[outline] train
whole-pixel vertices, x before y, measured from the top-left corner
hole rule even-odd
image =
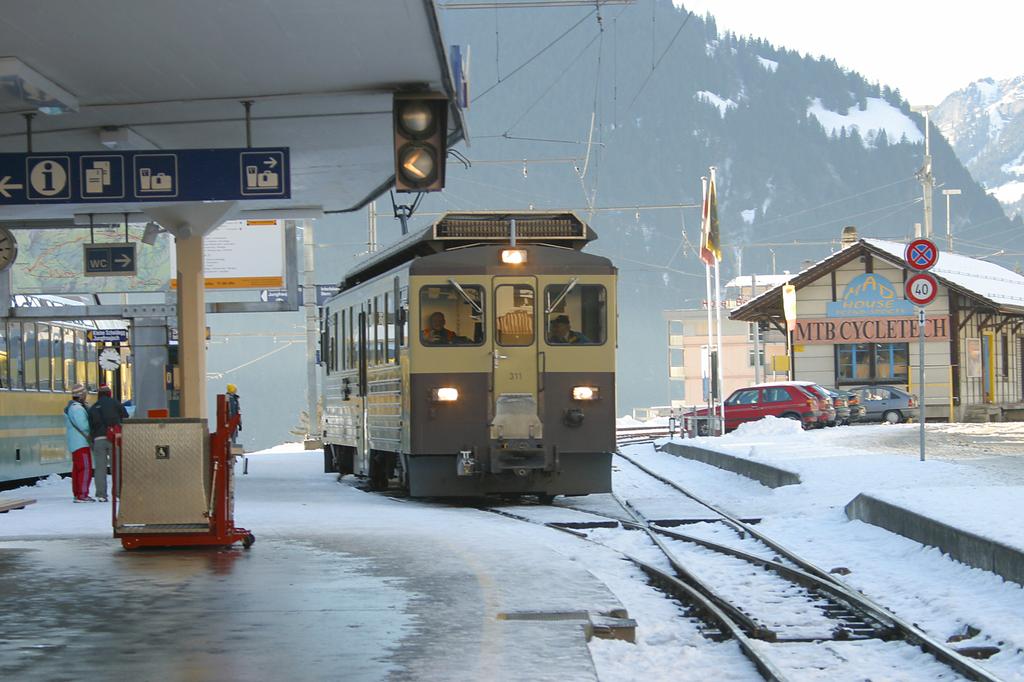
[[[321,313],[322,407],[321,432],[325,472],[362,477],[374,491],[396,486],[414,497],[535,497],[548,504],[558,495],[581,495],[611,491],[611,457],[615,448],[616,268],[609,259],[582,251],[598,235],[574,213],[530,212],[448,212],[425,229],[368,258],[343,278],[338,293],[327,301]]]
[[[82,382],[94,395],[100,381],[113,382],[113,373],[100,370],[98,363],[99,345],[88,340],[89,330],[118,326],[111,321],[73,320],[51,321],[0,317],[0,487],[11,487],[53,474],[68,474],[72,469],[71,457],[66,448],[63,411],[70,397],[71,387]],[[18,307],[54,308],[81,303],[59,296],[16,296]],[[121,364],[122,395],[130,395],[130,364]]]

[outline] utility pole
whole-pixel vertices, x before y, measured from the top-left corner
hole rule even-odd
[[[912,107],[912,111],[923,113],[925,121],[925,149],[924,164],[916,174],[921,183],[923,194],[924,216],[923,236],[929,239],[933,239],[933,226],[932,222],[934,177],[932,171],[932,162],[930,154],[930,131],[929,112],[935,107],[928,105],[924,106]]]
[[[753,324],[754,340],[754,364],[755,384],[761,383],[763,371],[762,367],[761,358],[760,329],[760,322],[756,320]],[[757,298],[757,274],[751,274],[752,279],[751,298]]]
[[[376,201],[372,201],[368,206],[368,235],[367,250],[370,254],[374,253],[378,250],[377,227],[377,218]]]

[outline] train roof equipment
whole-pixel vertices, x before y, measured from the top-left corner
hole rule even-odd
[[[430,226],[401,240],[358,265],[341,280],[340,289],[344,291],[416,258],[474,246],[507,244],[513,242],[512,225],[515,221],[515,243],[540,244],[578,251],[582,250],[588,243],[597,239],[597,234],[573,212],[527,211],[515,211],[501,212],[486,211],[482,212],[447,212]]]

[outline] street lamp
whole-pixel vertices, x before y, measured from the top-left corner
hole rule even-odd
[[[954,195],[959,195],[962,193],[960,189],[944,189],[943,192],[946,198],[946,230],[948,246],[948,251],[953,252],[953,238],[951,230],[950,211],[950,197]]]

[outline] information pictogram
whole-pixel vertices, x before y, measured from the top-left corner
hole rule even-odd
[[[931,269],[937,262],[939,255],[937,247],[930,239],[920,238],[909,243],[905,249],[904,258],[907,265],[911,268],[917,271],[926,271]]]
[[[926,306],[934,300],[937,294],[938,286],[936,279],[931,274],[925,273],[921,273],[915,275],[908,279],[905,285],[905,297],[917,306]]]

